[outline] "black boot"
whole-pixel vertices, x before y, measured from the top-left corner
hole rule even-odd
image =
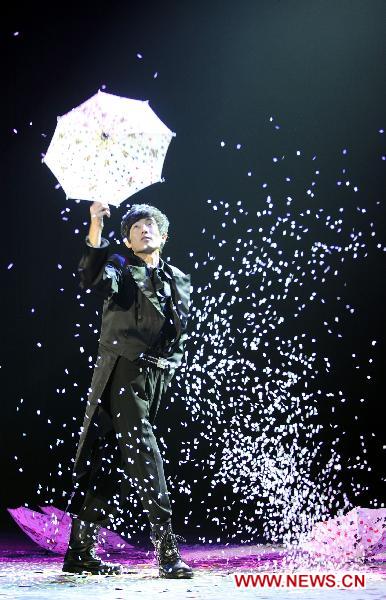
[[[95,553],[95,547],[98,541],[98,534],[100,527],[96,524],[87,522],[77,518],[73,518],[68,549],[65,555],[62,571],[74,573],[79,573],[88,572],[92,574],[121,574],[121,566],[117,564],[103,562]]]
[[[182,541],[187,541],[180,536],[174,534],[172,530],[171,524],[168,524],[165,530],[161,534],[151,533],[151,540],[155,547],[155,554],[158,564],[160,577],[171,578],[190,578],[194,576],[194,572],[186,563],[182,561],[177,542],[177,537]]]

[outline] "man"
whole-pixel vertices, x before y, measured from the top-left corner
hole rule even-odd
[[[126,248],[125,253],[109,256],[109,243],[102,235],[104,216],[110,217],[109,206],[95,201],[90,207],[91,221],[84,254],[79,264],[81,287],[94,289],[104,297],[101,333],[97,358],[73,471],[73,479],[77,486],[82,482],[87,481],[85,497],[77,518],[73,518],[69,546],[64,559],[63,572],[121,573],[120,565],[104,562],[94,553],[100,527],[108,525],[122,508],[133,486],[137,490],[151,526],[151,539],[155,547],[160,576],[172,578],[193,577],[193,570],[182,560],[171,524],[171,509],[161,455],[152,429],[161,399],[182,359],[186,337],[190,290],[190,276],[162,260],[160,255],[167,238],[169,222],[166,216],[156,208],[145,204],[133,205],[122,219],[121,232]]]

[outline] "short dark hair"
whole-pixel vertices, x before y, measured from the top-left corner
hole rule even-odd
[[[134,223],[143,218],[148,218],[152,217],[156,222],[161,235],[168,233],[169,221],[165,214],[155,207],[147,204],[133,204],[123,217],[121,223],[121,234],[123,239],[125,238],[129,240],[129,236],[131,227]],[[163,239],[160,246],[160,254],[166,242]]]

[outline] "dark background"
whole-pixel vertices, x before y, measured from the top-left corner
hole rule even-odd
[[[304,1],[216,1],[204,2],[112,2],[42,7],[34,4],[22,10],[15,3],[1,23],[2,120],[1,137],[2,247],[0,267],[2,312],[1,363],[1,527],[14,526],[4,508],[53,500],[61,509],[66,505],[60,493],[69,486],[69,461],[73,455],[97,347],[100,301],[80,293],[76,273],[88,220],[88,204],[66,201],[51,172],[40,162],[55,129],[56,117],[84,101],[104,85],[106,92],[149,101],[154,111],[177,135],[172,141],[164,166],[165,182],[151,186],[131,199],[155,204],[167,213],[172,226],[164,255],[185,272],[192,272],[194,289],[208,281],[205,264],[194,272],[194,260],[204,261],[209,251],[217,255],[210,232],[234,241],[265,207],[268,192],[275,200],[275,214],[286,213],[285,196],[297,198],[290,210],[297,215],[311,204],[306,194],[316,166],[321,174],[315,206],[337,216],[337,207],[345,206],[345,235],[361,230],[366,247],[357,259],[343,265],[339,276],[326,283],[326,296],[333,298],[344,289],[345,301],[355,306],[355,315],[340,321],[342,340],[327,334],[323,321],[333,322],[337,308],[330,303],[314,308],[303,317],[302,331],[311,330],[318,336],[318,353],[334,358],[332,373],[321,375],[316,386],[344,387],[347,405],[338,405],[334,417],[347,434],[340,448],[344,464],[358,452],[360,435],[366,436],[368,466],[355,476],[360,492],[354,495],[352,472],[342,470],[343,489],[354,505],[372,505],[374,498],[384,503],[385,452],[384,421],[385,356],[384,331],[385,284],[384,135],[378,131],[385,126],[385,2],[376,0]],[[159,418],[159,429],[166,432],[171,420],[178,428],[169,441],[167,473],[187,476],[187,466],[178,470],[179,445],[190,433],[177,425],[185,416],[185,407],[177,402]],[[240,199],[250,212],[245,224],[221,232],[221,214],[211,209],[207,200],[227,202],[234,208]],[[202,518],[202,502],[225,503],[222,491],[209,500],[204,482],[198,483],[192,519],[208,530],[213,526]],[[114,208],[105,233],[118,232],[122,210]],[[175,516],[181,525],[185,509],[176,493]],[[259,358],[244,350],[239,337],[238,351],[258,364]],[[289,321],[286,335],[296,335],[297,320]],[[319,406],[322,423],[330,420],[326,405]],[[325,235],[314,219],[312,225],[316,240]],[[40,499],[36,494],[37,482],[49,487]],[[347,191],[335,183],[348,178],[353,182]],[[239,508],[236,501],[228,516],[231,524]],[[293,314],[293,304],[281,308],[283,315]],[[271,160],[274,156],[287,158],[279,167]],[[294,177],[289,192],[283,179]],[[197,292],[193,299],[198,307],[202,298]],[[248,306],[234,312],[239,319]],[[190,356],[195,350],[191,339]]]

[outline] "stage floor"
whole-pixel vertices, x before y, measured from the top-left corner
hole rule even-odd
[[[123,564],[124,574],[117,576],[88,576],[65,574],[61,571],[62,557],[43,550],[22,534],[0,535],[0,598],[52,600],[70,599],[115,600],[134,598],[149,600],[159,597],[163,600],[199,599],[206,600],[224,600],[228,597],[270,599],[281,600],[288,597],[315,600],[319,598],[330,600],[346,598],[352,600],[386,600],[386,561],[378,561],[350,564],[344,567],[336,568],[331,564],[316,562],[303,554],[289,555],[283,548],[264,545],[206,545],[180,544],[182,556],[195,570],[195,577],[189,580],[167,580],[159,578],[151,546],[138,548],[108,557],[103,553],[103,559]],[[342,573],[352,572],[366,574],[366,589],[278,589],[238,588],[235,581],[235,574],[296,573],[312,571]]]

